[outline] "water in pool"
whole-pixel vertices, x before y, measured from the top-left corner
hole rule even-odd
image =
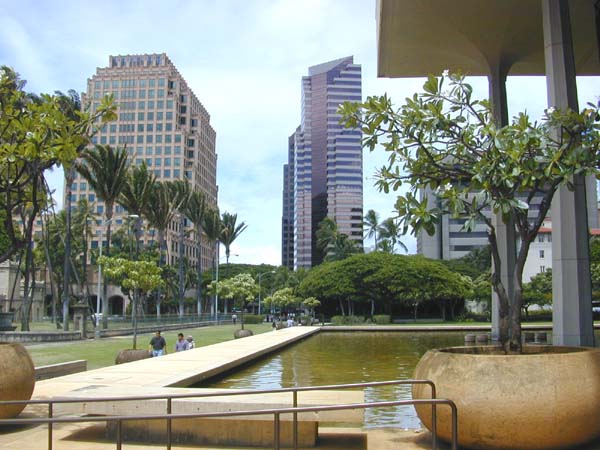
[[[415,367],[420,358],[428,349],[450,346],[463,345],[465,332],[431,333],[427,332],[411,333],[387,332],[322,332],[287,348],[276,354],[270,355],[223,377],[203,383],[200,387],[250,389],[270,389],[287,387],[368,382],[411,378]],[[369,409],[365,410],[365,428],[393,426],[412,429],[421,428],[420,422],[412,406],[404,406],[395,408]],[[407,399],[411,399],[411,386],[390,386],[378,388],[365,388],[365,402]]]

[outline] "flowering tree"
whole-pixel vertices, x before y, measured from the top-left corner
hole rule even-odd
[[[258,286],[252,276],[248,273],[242,273],[220,282],[213,281],[209,287],[210,292],[214,293],[216,290],[222,298],[234,299],[234,306],[241,308],[241,316],[240,321],[242,331],[244,328],[244,321],[243,323],[244,311],[247,303],[253,301],[258,293]]]
[[[137,341],[137,311],[140,298],[143,300],[144,296],[162,286],[164,283],[161,276],[161,270],[155,262],[147,261],[132,261],[124,258],[103,256],[98,259],[98,263],[105,269],[106,277],[119,282],[122,288],[133,292],[133,305],[132,309],[133,333],[133,349],[136,349]]]
[[[377,172],[377,184],[385,193],[405,186],[409,189],[399,196],[395,205],[404,234],[411,228],[414,234],[421,230],[432,234],[444,214],[466,219],[463,229],[472,230],[476,222],[486,223],[494,268],[491,284],[499,299],[500,342],[507,352],[521,352],[522,272],[529,248],[549,210],[554,193],[561,186],[573,187],[573,177],[597,175],[600,162],[599,114],[597,105],[590,105],[580,113],[570,110],[548,110],[540,122],[534,122],[524,113],[517,115],[509,125],[501,127],[496,124],[489,101],[472,99],[472,88],[461,75],[445,73],[440,79],[430,76],[424,86],[424,92],[407,99],[404,105],[396,110],[387,96],[370,97],[363,103],[346,103],[341,108],[345,125],[352,128],[360,126],[364,136],[364,146],[373,151],[378,144],[389,154],[388,163]],[[520,242],[514,272],[514,296],[511,300],[500,277],[501,262],[495,225],[486,212],[491,210],[506,222],[513,221]],[[422,189],[435,192],[438,200],[433,204],[418,194]]]

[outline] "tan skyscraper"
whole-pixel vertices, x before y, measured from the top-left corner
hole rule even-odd
[[[209,114],[166,54],[146,54],[142,55],[109,56],[109,67],[99,68],[87,82],[87,90],[83,97],[84,102],[91,102],[93,108],[97,108],[102,97],[112,93],[118,106],[117,120],[106,125],[94,138],[93,143],[114,146],[127,147],[131,163],[139,165],[144,161],[159,181],[174,180],[188,180],[193,189],[204,192],[208,206],[217,206],[216,163],[217,159],[215,149],[216,134],[210,123]],[[72,199],[73,203],[83,197],[96,204],[96,212],[101,216],[104,212],[104,204],[97,199],[95,194],[82,177],[76,176],[73,184]],[[179,226],[178,220],[170,226],[167,235],[168,263],[177,263]],[[194,234],[190,233],[186,238],[184,252],[191,265],[195,266],[199,253]],[[212,264],[213,250],[204,239],[202,245],[202,267],[206,269]],[[126,212],[119,206],[115,206],[114,230],[125,223]],[[105,241],[106,229],[97,225],[91,245],[97,248],[101,236]],[[148,229],[142,238],[145,243],[157,239],[157,234]],[[187,227],[192,230],[190,222]]]

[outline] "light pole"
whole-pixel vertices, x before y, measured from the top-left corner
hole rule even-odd
[[[100,262],[98,260],[98,269],[97,292],[96,317],[95,339],[100,339],[100,298],[102,286],[102,267]],[[99,248],[99,258],[102,258],[103,240],[102,228],[100,231]],[[111,223],[113,219],[110,219],[102,222],[101,226],[103,227]]]
[[[261,280],[262,276],[269,274],[273,274],[277,272],[273,270],[271,271],[263,272],[258,275],[258,285],[259,289],[258,298],[258,315],[261,315]]]

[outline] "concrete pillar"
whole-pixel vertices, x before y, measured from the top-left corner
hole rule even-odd
[[[500,214],[496,215],[492,214],[492,221],[496,231],[497,240],[501,263],[501,271],[500,278],[511,300],[514,296],[514,272],[516,261],[516,236],[514,222],[511,220],[508,224],[504,223]],[[495,119],[501,127],[508,124],[508,113],[506,87],[506,81],[508,68],[500,63],[490,68],[489,85],[489,97],[492,104]],[[492,306],[491,310],[492,322],[492,339],[497,340],[499,336],[500,325],[499,322],[499,300],[497,294],[492,290]],[[492,260],[492,271],[494,264]]]
[[[573,181],[575,188],[573,192],[564,187],[557,192],[552,203],[553,299],[553,341],[555,345],[594,346],[594,341],[591,300],[591,285],[589,261],[589,242],[586,194],[586,182],[584,177],[576,177]],[[549,107],[578,109],[574,59],[570,25],[568,0],[542,0],[545,58]]]

